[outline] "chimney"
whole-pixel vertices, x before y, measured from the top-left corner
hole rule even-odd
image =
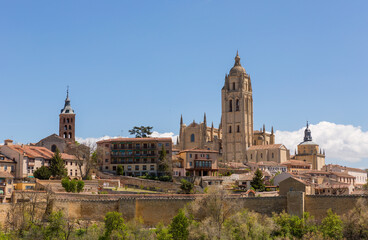
[[[7,140],[4,140],[5,145],[10,145],[8,146],[13,145],[13,140],[9,139],[5,139]]]

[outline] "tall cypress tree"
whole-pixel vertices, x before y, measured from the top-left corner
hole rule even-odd
[[[50,166],[50,170],[53,177],[60,179],[67,176],[67,170],[65,167],[64,161],[62,158],[60,153],[58,149],[56,149],[55,153],[51,160]]]
[[[264,191],[265,187],[265,185],[263,181],[263,175],[261,170],[259,169],[257,169],[254,175],[253,179],[251,183],[251,186],[256,190],[260,191]]]

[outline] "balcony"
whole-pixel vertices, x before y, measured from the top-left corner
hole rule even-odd
[[[203,170],[208,170],[212,169],[212,161],[205,161],[199,160],[195,160],[194,163],[194,169]]]

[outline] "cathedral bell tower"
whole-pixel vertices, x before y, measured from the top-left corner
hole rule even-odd
[[[252,145],[253,129],[253,105],[251,81],[250,77],[240,63],[240,58],[237,51],[234,65],[229,74],[225,76],[225,83],[222,89],[222,112],[221,125],[222,129],[223,159],[224,162],[246,162],[246,150]]]
[[[69,90],[68,88],[64,107],[61,111],[60,115],[59,116],[59,136],[65,139],[70,142],[74,143],[75,141],[75,114],[70,104],[69,94]]]

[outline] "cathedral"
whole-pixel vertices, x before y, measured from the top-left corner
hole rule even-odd
[[[204,115],[204,120],[200,123],[193,122],[187,126],[183,123],[183,119],[181,116],[180,125],[180,129],[177,146],[180,150],[191,149],[195,148],[213,150],[219,151],[223,162],[247,162],[247,151],[251,146],[260,145],[275,145],[275,135],[272,127],[270,133],[265,131],[265,126],[258,131],[254,131],[253,116],[253,101],[251,80],[245,69],[241,66],[239,54],[237,52],[234,65],[225,77],[224,85],[221,91],[221,105],[222,111],[221,122],[218,128],[214,128],[213,123],[210,128],[207,125],[206,115]]]

